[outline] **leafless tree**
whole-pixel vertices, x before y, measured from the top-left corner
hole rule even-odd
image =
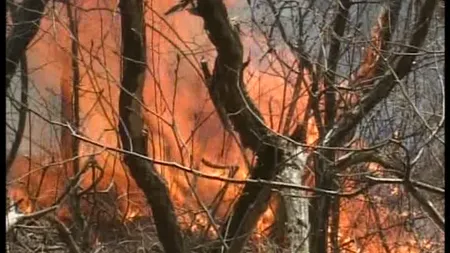
[[[236,1],[209,0],[163,1],[124,0],[113,2],[75,1],[9,0],[8,5],[6,90],[7,94],[7,194],[26,214],[12,220],[18,231],[11,250],[37,250],[49,238],[63,242],[65,246],[56,245],[47,248],[63,252],[158,251],[173,252],[398,252],[443,251],[444,167],[444,26],[441,1],[431,0],[411,1],[276,1],[270,0]],[[24,239],[29,232],[38,235],[34,240]],[[39,231],[36,226],[50,228]]]
[[[398,31],[398,23],[404,24],[410,20],[397,21],[403,8],[411,8],[416,3],[401,1],[387,1],[380,3],[381,11],[372,32],[372,39],[366,47],[364,63],[350,71],[350,75],[340,75],[339,64],[345,63],[342,56],[350,51],[343,44],[347,37],[359,30],[351,21],[359,20],[350,16],[359,14],[350,11],[360,8],[360,3],[342,1],[327,8],[338,10],[335,15],[325,11],[319,22],[316,13],[308,28],[318,27],[323,41],[317,43],[318,59],[311,57],[306,47],[305,36],[311,36],[304,27],[309,13],[321,9],[312,2],[274,2],[269,0],[248,2],[252,8],[252,20],[264,35],[268,45],[268,53],[275,55],[283,65],[290,66],[277,52],[274,44],[283,41],[298,62],[298,78],[302,78],[305,68],[311,79],[310,95],[303,124],[312,114],[318,129],[317,151],[312,155],[316,188],[342,191],[343,181],[336,178],[347,166],[362,163],[376,162],[387,169],[397,171],[398,182],[402,184],[407,194],[411,194],[441,230],[444,225],[443,217],[419,191],[412,178],[411,171],[424,148],[414,151],[403,144],[404,132],[400,138],[394,129],[391,141],[405,152],[403,159],[393,166],[391,157],[379,155],[382,149],[346,152],[339,157],[339,147],[348,146],[348,141],[366,137],[360,133],[365,130],[359,127],[386,100],[395,88],[400,88],[408,101],[410,95],[405,93],[405,78],[415,71],[414,66],[427,39],[437,1],[426,1],[416,6],[414,24],[407,35]],[[243,52],[238,27],[231,24],[225,6],[217,1],[198,1],[197,13],[203,18],[211,42],[215,45],[218,54],[212,75],[205,71],[211,96],[219,113],[225,113],[221,117],[229,120],[239,134],[243,145],[252,149],[259,160],[252,170],[251,178],[257,179],[274,180],[278,174],[290,166],[280,166],[292,159],[284,157],[286,152],[296,153],[284,143],[289,136],[291,142],[300,142],[298,132],[306,129],[300,124],[293,135],[283,137],[274,133],[264,124],[263,117],[246,93],[243,78]],[[312,199],[310,220],[305,222],[302,206],[308,203],[298,203],[299,208],[292,212],[295,202],[287,201],[286,209],[288,213],[287,224],[295,224],[298,230],[290,228],[288,232],[291,241],[291,251],[299,250],[299,234],[303,239],[310,230],[310,244],[304,242],[301,252],[325,252],[329,250],[328,243],[331,239],[333,252],[339,252],[338,238],[340,197],[325,194]],[[258,218],[267,206],[270,191],[261,186],[246,185],[222,234],[232,240],[229,252],[241,251],[246,238],[254,228]],[[444,116],[433,128],[428,128],[428,138],[439,140],[436,134],[442,131]],[[361,185],[369,188],[384,179],[368,176]],[[400,41],[406,41],[406,46],[396,44],[393,34],[404,36]],[[337,170],[336,161],[341,161],[346,165]],[[415,105],[410,103],[418,117],[422,117]],[[329,15],[335,16],[332,24],[326,21]],[[302,87],[294,87],[298,95]],[[300,228],[305,223],[311,225]],[[423,119],[422,124],[429,125]],[[299,175],[304,174],[300,168]],[[391,127],[397,128],[394,122]],[[292,84],[299,86],[301,82]]]

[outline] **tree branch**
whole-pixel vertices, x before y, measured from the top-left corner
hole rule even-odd
[[[325,92],[325,115],[324,119],[325,129],[328,131],[333,126],[335,118],[336,112],[336,88],[334,87],[335,77],[335,73],[337,69],[341,44],[340,40],[344,34],[347,22],[349,11],[351,4],[351,0],[343,0],[338,4],[339,7],[339,11],[334,21],[333,34],[327,60],[327,68],[325,72],[324,84]]]
[[[391,69],[387,69],[379,80],[375,84],[373,89],[361,99],[359,104],[352,110],[344,114],[340,120],[336,124],[331,131],[328,132],[324,142],[330,146],[335,146],[339,144],[349,132],[358,125],[366,114],[370,111],[379,103],[388,96],[397,83],[397,81],[403,79],[410,71],[414,60],[420,47],[423,45],[429,29],[431,19],[433,16],[437,0],[426,0],[421,7],[420,14],[413,34],[409,44],[411,46],[406,50],[405,54],[394,58],[390,65],[394,67],[393,72]]]
[[[222,227],[222,236],[232,242],[227,252],[241,252],[247,240],[256,226],[257,222],[262,214],[267,208],[272,190],[270,185],[249,183],[250,181],[261,182],[272,181],[282,171],[288,167],[287,161],[294,156],[291,151],[296,149],[288,146],[285,140],[265,125],[261,114],[247,93],[243,79],[243,71],[245,66],[243,62],[243,49],[237,28],[231,25],[225,6],[221,0],[206,0],[199,1],[196,13],[203,18],[205,27],[209,38],[216,48],[218,54],[212,75],[202,61],[202,66],[210,95],[223,122],[227,127],[228,121],[232,124],[234,130],[239,134],[241,142],[245,148],[249,148],[256,153],[257,160],[255,166],[250,169],[250,177],[234,207],[233,213],[228,219],[227,224]],[[299,159],[296,154],[294,159]],[[304,205],[304,202],[296,204]]]

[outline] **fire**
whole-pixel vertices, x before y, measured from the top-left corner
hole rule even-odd
[[[15,203],[19,203],[18,207],[22,213],[27,214],[31,213],[33,210],[33,206],[27,195],[24,191],[24,190],[18,188],[14,188],[9,191],[8,196],[9,194],[8,198],[12,201],[11,202],[10,204]]]
[[[268,235],[269,230],[275,219],[274,209],[268,208],[263,214],[257,224],[256,230],[259,232],[255,235],[257,239],[261,239]]]
[[[241,151],[237,142],[222,126],[203,83],[199,72],[190,62],[198,62],[199,56],[191,55],[179,62],[175,60],[177,54],[168,39],[186,51],[195,51],[189,45],[180,41],[193,41],[201,47],[211,48],[204,34],[201,21],[184,12],[178,13],[165,22],[148,10],[147,17],[148,42],[152,44],[148,54],[150,68],[144,92],[144,117],[151,136],[149,147],[151,157],[160,160],[173,161],[215,175],[228,176],[232,170],[212,168],[202,163],[202,159],[238,168],[233,177],[244,180],[249,173],[245,159],[252,161],[253,155],[247,150]],[[85,12],[80,22],[80,45],[91,45],[81,50],[80,65],[82,76],[81,84],[82,94],[80,108],[83,120],[82,133],[89,138],[113,147],[118,146],[116,131],[111,131],[118,125],[117,104],[119,94],[120,58],[117,53],[121,50],[118,41],[120,23],[116,15],[105,15],[100,18],[97,12]],[[96,154],[95,159],[102,170],[88,169],[80,178],[80,189],[87,189],[100,177],[96,190],[110,194],[127,221],[133,221],[137,216],[148,215],[147,202],[117,155],[85,143],[80,144],[80,164],[85,164],[90,154]],[[60,89],[59,83],[70,83],[70,53],[70,37],[63,25],[49,20],[43,20],[42,32],[36,36],[39,40],[28,50],[33,78],[38,83],[40,91],[50,97],[52,93],[58,94],[68,92]],[[261,111],[265,120],[274,131],[291,133],[304,116],[307,104],[307,95],[302,95],[298,100],[291,123],[286,120],[286,108],[294,96],[292,86],[286,87],[284,80],[265,73],[253,60],[245,74],[249,93]],[[22,185],[14,184],[9,187],[12,200],[25,199],[20,208],[27,213],[34,211],[35,206],[42,207],[52,204],[65,187],[65,181],[74,175],[64,170],[63,165],[56,165],[44,170],[45,164],[34,163],[24,157],[17,157],[9,179],[20,181]],[[193,188],[204,203],[218,205],[216,217],[223,217],[229,213],[228,209],[242,188],[230,184],[217,202],[220,191],[226,183],[194,177],[171,167],[158,165],[157,169],[165,179],[177,208],[196,211],[201,210],[192,192]],[[356,212],[366,212],[369,208],[364,204],[365,199],[359,197],[349,201],[344,201],[341,208],[340,241],[349,248],[348,252],[360,252],[361,244],[366,244],[364,252],[382,252],[380,240],[361,239],[365,233],[373,229],[373,217],[364,223]],[[207,227],[210,237],[216,237],[217,233],[209,224],[207,215],[184,214],[180,213],[180,223],[193,232],[200,232]],[[273,201],[257,224],[258,237],[264,236],[275,219],[276,205]],[[315,120],[311,118],[307,123],[307,144],[314,144],[318,136]],[[83,9],[102,7],[114,9],[113,2],[81,1]],[[151,1],[155,13],[162,13],[171,6],[173,1]],[[62,157],[58,148],[52,148],[53,153],[32,157],[32,161],[40,161],[51,156]],[[303,87],[311,83],[310,73],[305,70],[305,80],[298,84]],[[40,139],[44,146],[53,147],[52,141]],[[382,213],[383,219],[387,219],[391,211],[385,208]],[[20,178],[27,173],[30,166],[35,171],[27,178]],[[29,180],[30,191],[26,192],[22,186]],[[396,252],[418,252],[399,247]],[[370,164],[370,170],[377,171],[381,168]],[[44,60],[51,63],[44,67],[40,66]],[[399,194],[399,189],[394,187],[392,194]],[[42,128],[49,127],[41,122],[36,122]],[[283,68],[275,62],[271,68]],[[37,191],[41,192],[35,200],[31,201]],[[244,43],[251,43],[250,39],[243,38]],[[107,52],[100,52],[102,47],[108,48]],[[183,26],[191,29],[176,29]],[[205,53],[207,60],[212,56]],[[177,65],[178,73],[172,67]],[[59,143],[61,149],[65,143]],[[410,240],[404,235],[403,240]],[[55,3],[58,8],[62,5]]]
[[[127,214],[125,218],[127,219],[125,220],[132,221],[133,221],[134,218],[138,216],[139,216],[140,212],[139,210],[130,210]]]

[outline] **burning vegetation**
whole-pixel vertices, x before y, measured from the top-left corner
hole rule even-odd
[[[26,0],[8,2],[7,56],[12,65],[7,66],[8,131],[7,180],[8,213],[15,209],[26,215],[10,225],[9,252],[36,250],[70,252],[331,252],[443,252],[443,146],[443,93],[440,86],[443,50],[430,33],[439,34],[439,18],[433,16],[438,1],[384,1],[377,4],[347,1],[320,6],[311,1],[262,1],[182,0],[178,5],[174,1],[134,0],[106,1],[55,1]],[[426,77],[418,77],[433,64],[436,87],[423,87]],[[417,93],[433,101],[418,100]],[[422,170],[431,166],[426,175]]]

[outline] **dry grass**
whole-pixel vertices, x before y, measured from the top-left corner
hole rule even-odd
[[[81,237],[76,238],[75,233],[70,234],[76,242],[80,252],[99,253],[121,253],[125,252],[148,253],[152,252],[156,253],[160,253],[164,252],[158,240],[154,224],[151,218],[147,217],[137,217],[133,221],[123,223],[120,221],[112,222],[99,226],[94,223],[90,224],[88,228],[90,235],[88,239],[89,243],[83,248]],[[67,242],[66,235],[61,234],[56,225],[53,217],[45,217],[35,220],[28,220],[21,222],[12,230],[8,233],[6,241],[10,253],[48,252],[57,253],[77,253],[70,249]],[[205,253],[216,247],[220,247],[220,242],[216,240],[205,238],[202,233],[193,233],[189,231],[184,233],[186,246],[186,252]],[[244,252],[267,252],[269,253],[282,252],[279,247],[268,239],[250,239]],[[73,230],[73,226],[66,227]]]

